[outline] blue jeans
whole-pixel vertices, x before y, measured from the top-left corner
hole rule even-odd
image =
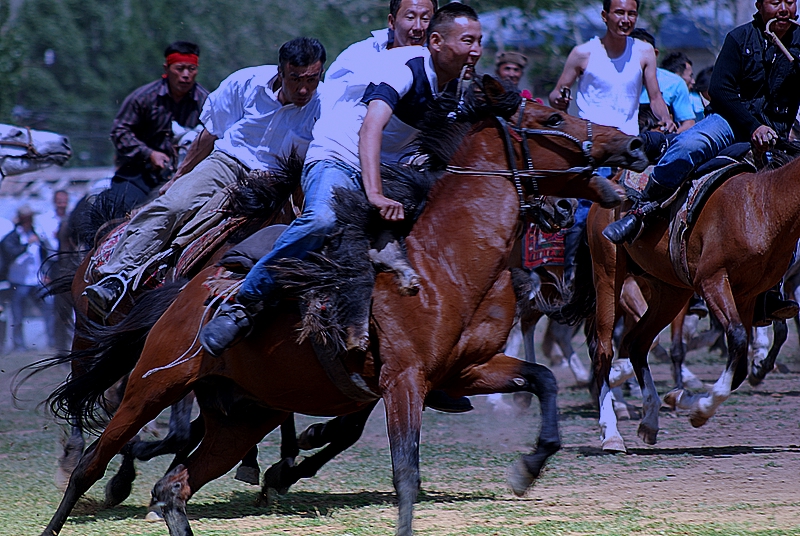
[[[336,218],[333,208],[333,189],[341,187],[354,190],[362,190],[361,175],[359,171],[341,162],[332,160],[323,160],[304,167],[301,183],[305,198],[305,204],[302,216],[292,222],[275,243],[274,248],[258,262],[248,274],[239,293],[240,298],[247,301],[265,300],[274,289],[275,283],[269,268],[276,260],[287,258],[303,259],[311,252],[320,248],[328,235],[334,228]]]
[[[734,134],[728,122],[721,116],[717,114],[711,114],[688,130],[678,135],[672,142],[651,175],[651,179],[660,185],[674,190],[678,188],[688,176],[694,168],[716,156],[722,150],[736,142]]]

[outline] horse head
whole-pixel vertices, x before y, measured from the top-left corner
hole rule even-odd
[[[50,132],[17,127],[9,125],[0,125],[0,161],[2,165],[2,175],[13,175],[35,170],[50,165],[63,165],[71,157],[72,153],[69,141],[65,136]]]
[[[618,186],[595,173],[596,167],[611,166],[642,170],[648,165],[647,157],[642,149],[643,143],[640,138],[626,135],[617,129],[594,124],[532,101],[522,100],[518,110],[506,123],[501,121],[506,139],[514,140],[512,151],[515,159],[521,162],[519,175],[524,178],[529,196],[542,194],[582,198],[597,202],[606,208],[618,205],[622,201],[623,193]],[[489,76],[484,76],[481,89],[489,103],[499,103],[508,99],[508,91],[500,82]]]

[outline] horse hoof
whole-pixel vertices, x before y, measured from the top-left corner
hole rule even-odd
[[[601,446],[603,451],[607,452],[620,453],[628,453],[622,438],[618,436],[614,436],[603,440]]]
[[[509,486],[514,494],[519,497],[523,497],[534,481],[534,478],[528,470],[521,456],[509,467],[507,478]]]
[[[151,523],[159,522],[160,521],[164,521],[163,515],[159,512],[153,510],[149,510],[145,517],[144,521]]]
[[[665,395],[663,399],[663,403],[670,407],[672,410],[676,410],[684,393],[684,390],[675,388],[670,391]]]
[[[752,387],[756,387],[760,385],[763,381],[764,378],[759,377],[758,373],[754,370],[752,370],[750,374],[748,376],[748,382]]]
[[[295,482],[285,483],[284,473],[294,466],[294,460],[291,458],[284,458],[269,468],[264,475],[264,479],[263,490],[274,490],[281,495],[285,495],[290,487]]]
[[[239,466],[236,473],[234,477],[237,480],[256,486],[260,484],[260,473],[258,468],[242,466]]]
[[[703,415],[698,412],[692,412],[689,417],[689,421],[692,427],[698,428],[704,425],[709,419],[709,417]]]
[[[256,506],[261,507],[270,507],[274,501],[273,496],[271,495],[275,493],[275,489],[266,489],[259,493],[256,503]]]
[[[297,443],[298,448],[302,450],[311,450],[323,447],[326,443],[322,436],[322,432],[325,425],[324,423],[316,423],[311,425],[298,436]]]
[[[658,429],[655,430],[641,423],[638,429],[637,434],[645,444],[651,445],[655,445],[657,443],[657,439]]]

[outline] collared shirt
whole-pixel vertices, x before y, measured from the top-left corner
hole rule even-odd
[[[695,119],[695,112],[692,106],[688,89],[685,81],[678,75],[662,68],[657,68],[656,74],[658,84],[665,102],[670,109],[677,124],[691,119]],[[647,91],[643,88],[640,100],[640,104],[649,104],[650,100]]]
[[[232,157],[250,169],[267,170],[276,168],[280,158],[288,157],[294,147],[302,159],[310,143],[312,129],[320,114],[319,90],[309,103],[301,107],[291,104],[282,104],[278,99],[279,88],[275,88],[278,69],[274,64],[241,69],[227,77],[215,91],[210,94],[202,110],[201,121],[206,129],[217,138],[214,148]]]
[[[367,110],[367,104],[376,99],[385,101],[394,112],[383,132],[381,155],[381,163],[397,163],[413,153],[413,144],[419,134],[418,128],[426,110],[438,96],[438,83],[428,48],[417,46],[409,46],[384,51],[373,59],[362,64],[353,73],[341,97],[335,100],[325,99],[322,115],[314,128],[313,139],[306,159],[306,163],[329,159],[343,161],[356,169],[361,170],[358,150],[359,132]]]
[[[208,94],[207,90],[198,84],[177,103],[170,95],[167,80],[162,78],[136,89],[125,99],[113,123],[111,134],[111,140],[115,147],[117,168],[126,167],[134,173],[141,173],[153,150],[165,153],[173,160],[173,168],[177,162],[177,156],[172,144],[172,120],[187,128],[195,128],[199,123],[200,112]]]
[[[374,30],[371,37],[351,45],[341,53],[326,71],[324,91],[321,91],[321,98],[335,101],[341,98],[345,91],[353,73],[366,62],[372,62],[375,57],[382,52],[388,50],[389,29]]]

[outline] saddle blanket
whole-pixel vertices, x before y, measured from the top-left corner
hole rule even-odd
[[[562,230],[554,233],[548,233],[542,232],[536,224],[529,223],[524,236],[523,245],[523,267],[527,270],[532,270],[541,266],[547,265],[552,266],[564,266],[565,244],[564,239],[566,231]]]

